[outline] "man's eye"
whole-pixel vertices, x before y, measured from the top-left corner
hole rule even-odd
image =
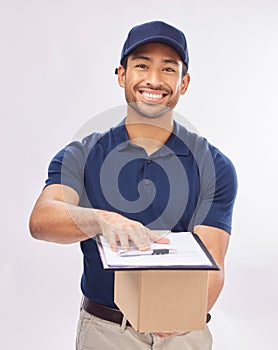
[[[145,69],[148,67],[144,64],[139,64],[135,66],[137,67],[135,68]]]
[[[164,71],[169,72],[175,72],[175,70],[173,68],[169,67],[165,68],[164,67]]]

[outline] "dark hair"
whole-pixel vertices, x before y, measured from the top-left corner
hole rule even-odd
[[[183,63],[182,72],[182,77],[183,77],[187,74],[188,70],[188,69],[185,63]]]
[[[183,64],[182,69],[182,77],[184,77],[187,73],[188,70],[186,65],[185,63],[181,63]],[[127,65],[128,56],[124,57],[124,58],[121,64],[126,71]]]

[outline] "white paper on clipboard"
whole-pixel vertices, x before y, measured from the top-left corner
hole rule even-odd
[[[169,238],[171,244],[164,244],[152,243],[150,249],[171,249],[176,253],[157,255],[146,255],[146,251],[142,251],[142,256],[137,249],[138,255],[125,257],[122,257],[120,253],[124,251],[119,247],[118,252],[112,251],[108,243],[102,235],[98,236],[98,246],[103,265],[105,269],[138,269],[159,268],[183,268],[188,269],[192,268],[197,269],[218,269],[218,267],[206,249],[196,237],[190,232],[176,232],[176,233],[165,231],[163,237]],[[131,245],[130,250],[135,250],[135,247]]]

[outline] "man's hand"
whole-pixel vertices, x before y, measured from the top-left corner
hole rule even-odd
[[[118,241],[123,249],[129,249],[129,241],[132,241],[136,247],[140,250],[146,250],[150,249],[150,241],[165,244],[169,243],[169,239],[161,236],[145,227],[139,222],[128,219],[119,214],[112,212],[106,211],[100,210],[102,211],[97,211],[98,223],[102,234],[105,238],[113,251],[117,251]]]
[[[156,337],[157,336],[161,338],[165,338],[175,336],[179,336],[188,334],[190,332],[155,332],[153,333]]]

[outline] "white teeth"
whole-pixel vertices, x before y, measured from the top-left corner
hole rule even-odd
[[[161,94],[153,94],[146,92],[141,93],[146,97],[148,98],[155,99],[160,99],[164,96]]]

